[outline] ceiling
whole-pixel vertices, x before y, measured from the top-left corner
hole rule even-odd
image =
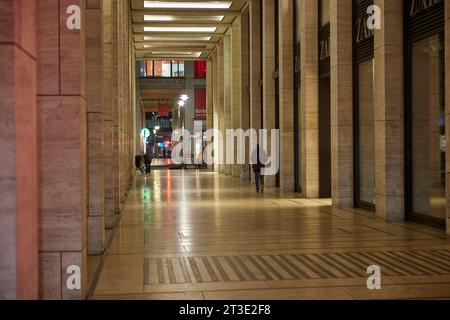
[[[235,18],[239,15],[247,1],[243,0],[222,1],[196,0],[172,0],[161,1],[131,0],[132,27],[134,46],[137,59],[161,59],[190,60],[207,59],[217,44],[230,27]]]

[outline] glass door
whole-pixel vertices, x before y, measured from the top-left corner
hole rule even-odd
[[[446,165],[445,108],[445,98],[444,81],[445,76],[443,35],[437,34],[412,43],[410,47],[411,78],[410,91],[410,156],[409,160],[410,170],[409,202],[411,219],[439,225],[445,225],[446,211]]]

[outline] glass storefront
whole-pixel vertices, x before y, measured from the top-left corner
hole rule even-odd
[[[147,77],[152,78],[150,77],[176,78],[185,77],[185,70],[184,61],[179,61],[173,60],[175,61],[167,60],[162,61],[160,60],[150,60],[146,61],[139,61],[140,67],[140,77]]]
[[[353,31],[354,81],[354,118],[354,182],[355,206],[370,209],[374,209],[376,205],[375,200],[375,136],[374,75],[374,31],[368,27],[367,22],[370,16],[367,11],[368,6],[373,5],[373,0],[353,0],[353,23],[354,27]]]
[[[437,219],[445,219],[446,213],[445,184],[446,186],[445,167],[446,145],[445,130],[444,71],[444,47],[442,37],[438,34],[416,42],[411,45],[411,159],[411,209],[413,213]]]
[[[358,189],[359,201],[370,205],[374,205],[375,173],[375,166],[374,162],[375,154],[375,139],[373,86],[374,82],[373,59],[368,61],[360,63],[358,67],[358,90],[359,94],[358,113],[358,131],[359,135],[358,139],[359,161],[359,180]]]
[[[172,61],[172,77],[176,78],[177,77],[184,77],[184,61]]]

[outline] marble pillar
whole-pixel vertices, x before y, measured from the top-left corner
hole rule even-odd
[[[224,66],[224,42],[222,41],[217,45],[218,55],[217,59],[218,63],[218,80],[217,84],[218,88],[218,104],[217,102],[218,110],[218,128],[221,133],[225,132],[225,123],[224,100],[225,87]],[[225,147],[224,149],[225,143],[221,143],[223,144],[218,144],[217,152],[218,156],[219,166],[219,174],[225,174]]]
[[[240,49],[240,63],[241,67],[238,71],[240,74],[240,112],[239,127],[246,131],[251,128],[250,121],[250,67],[249,36],[249,8],[248,6],[242,11],[241,16]],[[250,180],[251,167],[248,163],[250,146],[249,141],[246,141],[245,156],[246,164],[240,166],[240,177],[242,182],[246,182]]]
[[[223,42],[224,42],[223,49],[223,74],[224,84],[223,88],[224,92],[223,99],[223,108],[224,122],[223,126],[221,130],[225,139],[226,136],[226,130],[233,128],[232,117],[232,84],[233,80],[232,63],[232,41],[231,30],[225,34]],[[224,175],[232,175],[232,164],[229,164],[227,160],[227,162],[224,166]],[[228,146],[226,141],[224,141],[224,158],[226,161],[228,154]]]
[[[275,57],[275,49],[276,45],[275,40],[275,0],[267,0],[262,2],[263,22],[262,35],[263,33],[263,69],[262,71],[263,75],[262,79],[263,91],[263,128],[268,130],[268,148],[267,152],[268,156],[272,156],[271,151],[271,130],[276,129],[276,112],[275,101],[276,97],[275,92],[275,79],[278,75],[276,74]],[[276,187],[276,175],[265,176],[265,185],[269,187]]]
[[[124,9],[125,1],[117,0],[117,39],[118,43],[117,47],[118,53],[118,126],[118,150],[119,172],[118,170],[119,178],[119,200],[120,211],[124,206],[126,188],[125,185],[125,174],[126,170],[125,159],[125,125],[124,116],[126,99],[125,94],[125,68],[124,64],[125,56],[125,44],[126,44],[124,16],[125,14]]]
[[[250,41],[249,50],[250,82],[250,127],[258,131],[262,126],[261,119],[261,93],[262,89],[261,51],[262,50],[261,45],[261,1],[259,0],[251,0],[249,4],[249,43]]]
[[[109,229],[114,226],[114,170],[113,166],[114,152],[113,136],[114,138],[113,105],[113,95],[112,86],[113,82],[112,78],[113,74],[112,62],[112,34],[113,36],[112,23],[112,0],[102,0],[102,29],[101,33],[102,37],[102,90],[101,94],[102,102],[104,126],[103,125],[104,139],[104,173],[105,179],[104,183],[105,205],[105,226]]]
[[[213,127],[213,90],[214,92],[213,83],[213,63],[211,59],[207,59],[207,74],[206,78],[207,100],[207,117],[206,128],[208,129],[212,129]]]
[[[219,115],[219,52],[218,47],[212,54],[213,78],[213,128],[218,130],[220,126]],[[219,147],[218,138],[214,136],[213,144],[214,142],[214,172],[219,172],[220,166],[218,162],[219,160],[219,151],[220,153]]]
[[[319,198],[319,111],[318,86],[318,5],[316,0],[305,0],[301,2],[300,34],[301,44],[301,83],[300,106],[300,116],[301,120],[300,127],[301,164],[302,180],[302,192],[305,197],[310,198]]]
[[[230,63],[231,79],[231,104],[230,113],[231,119],[229,129],[237,130],[237,129],[241,128],[241,112],[242,84],[241,86],[242,76],[241,72],[243,68],[241,61],[241,17],[239,16],[233,22],[231,30],[231,59]],[[232,172],[230,172],[233,177],[240,177],[240,167],[237,163],[238,148],[237,143],[234,143],[234,151],[232,155],[234,160],[230,168]]]
[[[112,99],[113,103],[112,108],[113,132],[113,183],[114,187],[113,196],[114,212],[115,216],[114,221],[117,221],[117,218],[120,213],[121,188],[120,177],[121,167],[120,158],[120,117],[119,113],[121,105],[119,101],[120,94],[119,93],[119,52],[118,29],[118,0],[112,0],[112,45]]]
[[[103,254],[105,243],[105,185],[104,181],[105,177],[104,164],[104,115],[102,105],[102,97],[100,93],[102,90],[102,77],[101,14],[100,1],[88,1],[86,4],[85,16],[86,40],[86,101],[88,136],[88,178],[89,188],[88,193],[89,197],[88,218],[88,254]]]
[[[294,59],[294,40],[293,36],[294,26],[294,9],[293,2],[288,0],[279,0],[279,19],[280,23],[279,30],[279,59],[280,63],[279,72],[280,93],[279,97],[280,111],[280,187],[283,192],[295,192],[294,169],[295,165],[294,160],[294,76],[292,68]]]
[[[450,94],[447,93],[450,92],[450,4],[447,0],[445,3],[445,82],[446,98],[445,102],[446,108],[445,107],[446,117],[446,126],[450,125]],[[446,178],[447,190],[450,190],[450,155],[448,154],[449,150],[447,146],[446,161]],[[450,192],[446,191],[447,205],[447,235],[450,236]],[[450,138],[450,130],[446,130],[446,140],[448,145]]]
[[[213,61],[211,57],[207,61],[207,65],[206,86],[207,94],[206,101],[207,99],[206,111],[207,115],[206,116],[206,129],[209,130],[213,129],[214,125],[214,81]],[[213,165],[208,165],[208,170],[213,171]]]
[[[78,0],[39,0],[37,10],[37,22],[38,107],[39,179],[40,199],[39,203],[40,213],[40,297],[44,299],[82,299],[86,296],[87,254],[87,229],[88,187],[87,126],[85,75],[85,2]],[[74,5],[79,6],[81,13],[81,30],[74,28],[68,28],[68,7]],[[74,271],[76,276],[80,276],[81,289],[72,289],[67,286],[67,281]]]
[[[353,207],[354,203],[353,196],[353,58],[352,49],[353,45],[352,26],[352,0],[331,0],[331,34],[330,38],[331,54],[331,122],[332,168],[332,199],[333,205],[342,208]]]
[[[0,80],[0,147],[1,153],[0,176],[0,299],[39,299],[38,223],[38,182],[37,139],[38,129],[37,125],[36,82],[36,1],[13,0],[0,2]],[[54,20],[58,21],[57,12]]]
[[[262,68],[261,59],[262,55],[261,26],[261,0],[251,0],[249,3],[249,73],[250,116],[250,128],[258,131],[258,130],[262,128],[262,111]],[[254,181],[254,175],[250,174],[252,181]],[[252,173],[251,168],[249,173]]]
[[[375,37],[374,41],[375,47],[374,79],[375,137],[375,190],[376,214],[390,221],[401,221],[405,220],[404,153],[404,90],[403,79],[404,75],[403,26],[403,0],[375,0],[374,4],[379,6],[383,15],[381,21],[383,27],[379,30],[375,30]]]

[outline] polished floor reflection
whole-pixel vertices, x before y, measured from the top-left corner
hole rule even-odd
[[[372,213],[356,209],[346,210],[331,208],[329,200],[305,200],[294,195],[280,194],[274,189],[269,189],[263,194],[256,194],[251,186],[242,185],[238,179],[201,171],[162,170],[154,171],[146,179],[138,177],[126,203],[119,226],[115,230],[90,299],[299,299],[450,298],[450,242],[443,231],[412,223],[389,223],[374,217]],[[371,265],[380,265],[382,273],[382,290],[368,290],[366,268]]]

